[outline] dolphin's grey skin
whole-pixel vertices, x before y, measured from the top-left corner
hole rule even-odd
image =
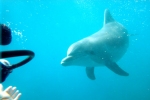
[[[93,80],[95,79],[94,71],[94,67],[103,66],[105,66],[111,70],[115,73],[124,76],[128,76],[129,74],[120,68],[116,63],[125,53],[127,50],[129,44],[128,33],[126,29],[119,23],[114,20],[111,15],[108,9],[106,9],[104,13],[104,24],[101,30],[92,35],[74,43],[70,46],[67,52],[67,58],[66,56],[63,60],[62,58],[61,64],[64,66],[69,66],[73,65],[78,66],[85,66],[86,68],[86,72],[88,77]]]

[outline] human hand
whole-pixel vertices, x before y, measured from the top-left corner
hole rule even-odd
[[[18,90],[16,90],[16,87],[14,87],[10,86],[3,91],[3,87],[1,83],[0,85],[0,100],[19,100],[19,99],[21,95],[21,92],[20,94]]]

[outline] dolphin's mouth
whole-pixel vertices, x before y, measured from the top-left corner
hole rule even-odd
[[[63,60],[62,58],[61,65],[65,66],[69,66],[74,58],[72,56],[69,56],[65,57]]]

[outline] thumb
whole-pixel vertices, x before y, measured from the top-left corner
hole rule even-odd
[[[0,85],[0,92],[4,91],[3,90],[3,87],[1,83]]]

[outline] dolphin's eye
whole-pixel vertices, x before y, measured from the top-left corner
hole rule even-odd
[[[95,52],[93,51],[88,52],[92,55],[95,55]]]

